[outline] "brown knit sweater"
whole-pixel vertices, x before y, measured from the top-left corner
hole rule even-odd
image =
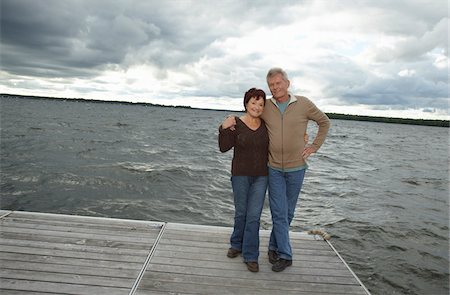
[[[251,129],[241,120],[237,117],[235,117],[236,121],[235,131],[230,130],[230,128],[224,129],[220,126],[218,139],[220,151],[225,152],[234,147],[231,172],[232,176],[264,176],[268,175],[268,169],[267,165],[268,161],[268,148],[269,140],[266,126],[262,120],[260,127],[255,131]]]

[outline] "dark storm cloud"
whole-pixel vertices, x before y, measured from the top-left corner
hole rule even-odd
[[[129,52],[134,50],[157,39],[160,33],[160,29],[148,19],[127,16],[124,12],[125,7],[114,2],[108,3],[94,1],[90,4],[79,1],[38,1],[8,0],[2,2],[2,59],[3,69],[11,73],[22,75],[60,77],[87,75],[94,75],[108,66],[120,64]],[[96,5],[104,5],[102,9]]]
[[[234,5],[230,2],[206,2],[202,5],[194,5],[189,1],[173,1],[165,3],[154,1],[110,1],[38,0],[2,0],[2,24],[1,54],[3,70],[13,74],[30,76],[61,77],[97,75],[101,71],[111,66],[118,65],[125,68],[133,64],[148,63],[164,69],[175,67],[199,58],[207,47],[223,34],[231,36],[239,34],[239,22],[234,22],[230,16],[245,15],[248,11],[253,19],[266,18],[263,8],[257,15],[248,1],[246,5]]]
[[[387,107],[395,109],[422,108],[432,107],[442,109],[448,109],[448,68],[438,68],[433,65],[433,57],[424,57],[414,62],[406,63],[399,61],[380,65],[378,70],[380,76],[370,72],[347,57],[334,55],[323,57],[320,63],[315,62],[307,63],[303,71],[291,73],[301,77],[306,75],[322,80],[324,96],[331,98],[338,98],[341,103],[347,105],[368,105],[375,109],[383,109]]]
[[[341,92],[342,101],[353,104],[362,104],[371,106],[375,109],[389,107],[398,109],[417,108],[424,108],[431,107],[443,109],[445,110],[448,106],[448,85],[444,82],[439,83],[414,76],[410,77],[395,77],[383,78],[371,76],[365,83],[348,90]]]
[[[305,90],[309,93],[322,94],[321,100],[349,106],[363,104],[378,108],[431,108],[448,109],[448,21],[446,1],[401,0],[397,1],[384,0],[376,1],[354,0],[351,5],[346,1],[244,1],[224,0],[220,1],[90,0],[1,0],[1,35],[0,54],[2,66],[0,76],[4,91],[20,90],[29,93],[40,87],[45,91],[55,85],[54,94],[60,89],[67,89],[84,94],[107,91],[112,87],[111,95],[152,93],[164,97],[182,96],[201,97],[240,97],[250,86],[265,87],[264,77],[269,67],[281,65],[289,69],[289,76],[296,81],[313,81],[312,85],[299,85],[296,90]],[[147,80],[159,84],[156,90],[144,86]]]
[[[56,77],[95,75],[107,66],[121,63],[129,50],[147,43],[153,38],[157,37],[160,31],[158,27],[147,20],[141,19],[132,19],[123,14],[120,5],[94,1],[92,5],[83,5],[83,1],[21,0],[7,0],[2,2],[2,62],[3,70],[20,75]],[[95,5],[103,4],[105,9],[97,10]],[[111,13],[106,13],[107,9],[111,9]]]

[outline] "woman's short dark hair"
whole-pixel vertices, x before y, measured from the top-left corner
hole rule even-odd
[[[257,101],[258,100],[261,98],[263,99],[263,102],[265,106],[266,95],[264,91],[260,89],[255,88],[251,88],[245,93],[244,98],[244,102],[243,100],[245,110],[247,110],[246,106],[252,97],[255,97]]]

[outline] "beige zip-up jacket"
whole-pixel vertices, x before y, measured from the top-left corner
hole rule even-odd
[[[290,93],[290,101],[283,115],[277,107],[275,98],[267,99],[262,117],[266,124],[269,136],[269,166],[274,168],[283,169],[295,168],[307,164],[301,155],[305,147],[304,136],[307,130],[307,125],[309,120],[315,121],[319,126],[317,134],[312,143],[318,150],[325,140],[327,134],[330,127],[330,119],[312,103],[308,98],[301,96],[295,96]]]

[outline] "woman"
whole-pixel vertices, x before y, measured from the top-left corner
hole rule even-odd
[[[219,127],[219,146],[222,153],[234,148],[231,172],[231,180],[234,198],[235,212],[233,233],[230,238],[230,247],[227,254],[229,258],[237,257],[241,253],[249,271],[258,273],[259,269],[258,259],[259,255],[259,236],[260,218],[264,202],[268,180],[268,144],[269,140],[267,130],[264,122],[260,117],[264,109],[266,98],[265,92],[260,89],[252,88],[245,93],[244,100],[245,114],[240,117],[228,116]]]

